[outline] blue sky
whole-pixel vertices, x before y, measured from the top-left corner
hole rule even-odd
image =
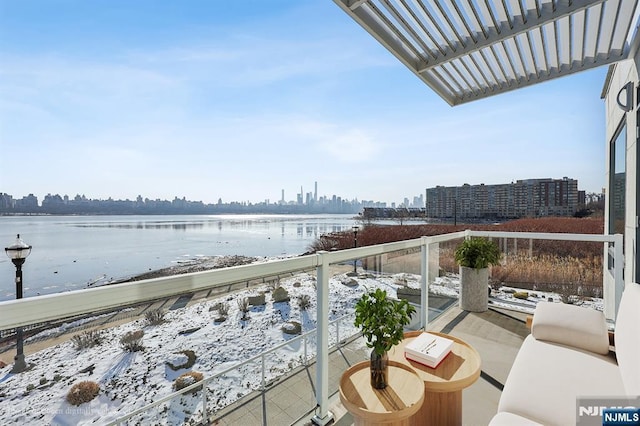
[[[393,202],[424,193],[425,188],[438,185],[491,184],[543,177],[578,179],[580,189],[598,193],[604,185],[605,156],[604,105],[600,98],[606,67],[460,106],[449,107],[331,1],[307,0],[192,1],[66,0],[0,1],[0,191],[20,197],[32,192],[41,199],[49,192],[94,198],[134,199],[138,194],[152,199],[182,197],[209,202],[280,200],[282,188],[288,201],[303,187],[307,193],[317,180],[320,195]]]

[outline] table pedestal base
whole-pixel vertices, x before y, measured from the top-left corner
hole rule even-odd
[[[354,426],[411,426],[412,424],[409,418],[407,418],[400,420],[392,420],[388,422],[372,422],[368,420],[359,418],[353,415]]]
[[[458,426],[462,425],[462,391],[444,392],[430,392],[425,389],[425,396],[423,404],[418,412],[410,418],[410,426]]]

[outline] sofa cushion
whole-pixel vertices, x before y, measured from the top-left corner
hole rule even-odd
[[[616,321],[615,334],[615,349],[618,362],[627,395],[631,396],[640,395],[640,285],[635,283],[625,285]]]
[[[512,413],[504,412],[500,412],[493,417],[488,426],[542,426],[541,424],[534,421],[518,415]]]
[[[528,418],[546,425],[567,425],[576,423],[576,396],[624,395],[624,388],[617,364],[612,356],[599,354],[554,343],[537,340],[530,334],[524,341],[515,360],[507,379],[498,407],[498,412],[507,412]]]
[[[539,302],[536,307],[533,319],[531,334],[538,340],[553,342],[606,355],[609,351],[609,345],[608,332],[604,315],[602,312],[587,308],[559,303]]]

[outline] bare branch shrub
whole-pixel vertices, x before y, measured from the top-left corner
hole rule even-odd
[[[215,304],[212,309],[216,311],[217,311],[220,316],[227,317],[229,313],[229,306],[228,302],[224,301],[222,301]]]
[[[147,322],[151,325],[159,325],[165,322],[165,312],[159,309],[155,310],[145,312],[145,318]]]
[[[174,383],[174,387],[176,391],[183,389],[195,383],[202,381],[204,377],[202,373],[195,371],[191,371],[183,374],[176,379]],[[198,387],[192,392],[196,392],[202,388]]]
[[[249,304],[249,299],[246,297],[241,297],[237,299],[238,310],[239,309],[241,313],[242,311],[242,320],[246,320],[248,318],[248,314],[250,305]]]
[[[274,291],[280,288],[281,288],[281,283],[279,279],[271,281],[269,281],[268,286],[269,290],[273,292]]]
[[[75,384],[71,388],[67,394],[66,399],[69,404],[76,406],[78,406],[84,403],[89,402],[95,398],[98,394],[100,389],[99,385],[95,382],[89,381],[84,381]]]
[[[97,330],[90,330],[77,335],[73,336],[71,340],[77,350],[80,350],[93,347],[98,345],[102,343],[103,337],[101,331]]]
[[[311,303],[310,296],[307,294],[302,294],[297,297],[297,303],[300,310],[305,310],[310,307]]]
[[[142,343],[142,339],[144,335],[144,330],[138,330],[136,331],[131,331],[124,334],[120,339],[120,343],[124,350],[130,352],[135,352],[144,350],[144,347]]]

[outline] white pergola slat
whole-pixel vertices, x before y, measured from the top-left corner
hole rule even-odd
[[[422,80],[451,105],[455,105],[479,99],[625,59],[629,53],[630,31],[635,31],[633,24],[639,0],[333,0],[351,17],[374,37]]]

